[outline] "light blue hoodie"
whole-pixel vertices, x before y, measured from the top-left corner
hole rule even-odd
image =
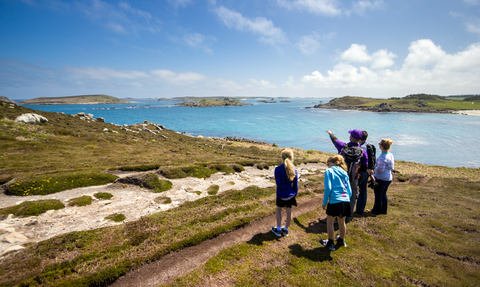
[[[324,194],[323,205],[332,204],[343,202],[350,202],[350,198],[352,194],[351,186],[350,184],[348,175],[346,171],[340,167],[333,166],[325,171],[324,184],[325,185]]]

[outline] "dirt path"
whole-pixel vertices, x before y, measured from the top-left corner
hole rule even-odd
[[[213,239],[205,241],[199,245],[190,247],[177,252],[172,253],[157,261],[130,272],[120,278],[110,286],[116,287],[133,286],[156,286],[171,283],[174,279],[183,275],[206,263],[208,259],[214,256],[224,249],[234,245],[248,241],[257,234],[269,232],[271,226],[275,225],[275,215],[271,215],[263,219],[255,221],[245,227],[229,233],[223,234]],[[317,195],[316,197],[306,202],[299,205],[293,209],[293,216],[297,216],[312,210],[316,208],[322,204],[323,196]]]

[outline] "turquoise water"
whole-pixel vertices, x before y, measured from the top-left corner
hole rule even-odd
[[[108,122],[122,125],[140,123],[146,120],[163,125],[169,129],[190,134],[195,136],[216,137],[236,136],[276,144],[282,147],[297,147],[306,150],[313,149],[328,152],[336,152],[326,132],[327,129],[331,129],[340,140],[348,141],[349,137],[348,131],[355,128],[368,131],[369,135],[368,142],[376,144],[383,138],[391,138],[395,143],[390,150],[397,160],[401,160],[454,167],[462,166],[471,167],[480,167],[480,149],[475,146],[480,140],[480,117],[448,114],[392,113],[385,114],[366,112],[313,109],[304,109],[313,106],[321,101],[328,102],[329,99],[290,99],[290,103],[261,103],[256,100],[243,101],[254,105],[238,107],[190,108],[174,106],[177,102],[149,100],[138,100],[130,104],[100,105],[59,105],[49,106],[27,105],[26,107],[39,110],[75,114],[79,112],[91,113],[96,117],[103,117]]]

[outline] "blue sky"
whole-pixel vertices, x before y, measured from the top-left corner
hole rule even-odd
[[[150,98],[190,96],[338,97],[348,95],[371,97],[401,97],[415,93],[427,93],[443,95],[462,94],[480,94],[480,0],[406,0],[398,1],[376,0],[166,0],[159,1],[127,0],[114,1],[102,0],[0,0],[0,94],[15,100],[46,96],[68,96],[90,94],[107,94],[117,97]]]

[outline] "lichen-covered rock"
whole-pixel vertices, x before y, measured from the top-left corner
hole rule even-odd
[[[37,114],[33,113],[26,113],[28,114],[23,114],[19,116],[14,120],[17,122],[21,122],[29,124],[45,123],[49,121],[48,120],[47,118]]]

